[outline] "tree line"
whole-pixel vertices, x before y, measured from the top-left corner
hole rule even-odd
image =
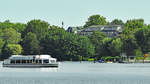
[[[17,55],[21,54],[26,55],[48,54],[58,59],[59,60],[74,60],[85,59],[89,57],[94,55],[94,45],[91,43],[89,38],[85,36],[81,36],[67,32],[62,28],[54,25],[51,26],[48,22],[40,20],[32,20],[27,23],[28,24],[17,23],[13,23],[7,20],[8,21],[0,22],[0,58],[1,60],[6,59],[12,55]]]
[[[147,54],[150,50],[150,25],[146,24],[145,24],[143,19],[136,19],[128,20],[125,24],[122,20],[116,19],[111,22],[106,21],[106,18],[100,15],[93,15],[89,17],[87,21],[83,27],[86,28],[93,25],[120,25],[124,28],[123,31],[119,37],[113,38],[109,38],[108,36],[101,32],[97,31],[93,32],[91,36],[90,37],[86,36],[80,36],[80,35],[67,32],[61,27],[53,25],[50,25],[48,22],[37,19],[32,20],[27,23],[28,24],[20,23],[13,23],[8,20],[4,21],[5,22],[0,22],[0,60],[6,59],[12,55],[18,55],[20,54],[27,55],[48,54],[58,59],[59,60],[77,60],[75,61],[82,60],[86,60],[89,58],[95,58],[99,59],[110,56],[111,57],[120,57],[121,52],[122,53],[126,53],[127,55],[128,56],[133,55],[137,57],[142,57],[146,52]]]
[[[96,31],[92,33],[92,34],[89,38],[93,45],[95,45],[95,56],[98,58],[109,57],[109,56],[113,58],[114,57],[120,57],[122,53],[124,53],[128,56],[127,57],[131,56],[135,56],[136,59],[143,59],[145,53],[146,55],[149,51],[150,53],[150,24],[146,24],[144,23],[144,19],[134,19],[128,20],[124,23],[122,20],[116,19],[115,19],[111,22],[107,22],[105,17],[104,17],[100,15],[93,15],[89,17],[88,20],[84,26],[84,28],[86,28],[93,25],[121,25],[123,29],[123,30],[119,37],[113,38],[108,38],[104,33]]]

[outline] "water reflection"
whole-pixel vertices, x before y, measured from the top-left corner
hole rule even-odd
[[[58,72],[58,69],[60,68],[40,68],[39,70],[42,72]]]
[[[58,69],[60,68],[12,68],[4,67],[0,67],[0,72],[58,72]]]
[[[12,68],[8,67],[4,67],[2,66],[2,62],[0,62],[0,72],[58,72],[58,69],[60,69],[55,67],[45,68],[16,68],[10,67]]]

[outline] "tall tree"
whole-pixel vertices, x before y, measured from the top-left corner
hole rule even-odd
[[[23,54],[27,55],[32,54],[30,55],[39,54],[38,52],[39,44],[39,40],[38,42],[37,38],[36,34],[35,34],[31,32],[27,33],[27,34],[23,40],[22,44],[23,48]]]
[[[2,35],[1,36],[4,41],[8,44],[15,44],[21,41],[21,34],[16,31],[15,29],[11,28],[5,28],[4,30],[3,28]]]
[[[98,48],[99,52],[98,51],[99,54],[100,59],[102,56],[111,56],[110,47],[110,43],[111,45],[112,39],[107,37],[103,39],[101,44]]]
[[[17,44],[7,44],[5,48],[4,49],[3,55],[3,59],[5,59],[11,56],[12,55],[17,55],[21,54],[22,50],[22,49],[21,45]]]
[[[123,32],[125,33],[121,34],[121,39],[123,43],[123,46],[122,51],[126,53],[127,55],[127,56],[132,55],[136,54],[134,52],[135,49],[138,49],[137,43],[135,38],[134,35],[135,34],[130,33],[126,32],[128,33]]]
[[[4,41],[0,38],[0,56],[2,53],[2,49],[4,45]]]
[[[23,35],[23,36],[27,35],[28,32],[32,32],[32,33],[36,34],[38,40],[40,40],[40,39],[45,37],[48,31],[49,26],[48,22],[43,21],[39,20],[32,20],[27,23],[27,27]]]
[[[150,29],[148,28],[140,28],[142,29],[138,29],[136,33],[135,31],[135,35],[134,33],[136,40],[136,41],[138,45],[144,54],[145,53],[150,52]]]
[[[96,56],[95,55],[95,46],[91,43],[89,38],[85,36],[80,36],[77,41],[79,44],[79,49],[77,49],[79,54],[77,55],[87,58]]]
[[[99,52],[100,52],[98,48],[99,48],[102,42],[102,40],[107,36],[103,33],[98,31],[94,31],[89,38],[90,38],[90,40],[95,47],[95,54],[97,57]]]
[[[137,34],[135,39],[135,34],[138,30],[146,27],[144,23],[144,20],[142,19],[134,19],[132,20],[128,20],[125,25],[125,28],[121,35],[121,39],[123,43],[123,51],[125,51],[128,56],[131,55],[135,55],[135,52],[133,52],[137,49],[139,49],[137,40],[138,36]],[[141,32],[138,33],[141,34],[142,34],[142,30]]]
[[[94,25],[103,25],[107,24],[106,19],[106,18],[100,15],[93,15],[89,17],[88,20],[84,26],[84,28],[87,27]]]
[[[122,48],[123,44],[120,38],[115,38],[117,39],[113,39],[109,46],[110,46],[110,49],[112,56],[120,56],[121,51],[122,53]]]

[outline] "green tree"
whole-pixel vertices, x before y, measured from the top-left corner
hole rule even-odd
[[[137,32],[138,31],[141,29],[145,28],[146,26],[144,24],[144,20],[142,19],[134,19],[132,20],[128,20],[125,25],[125,28],[121,35],[121,39],[123,43],[123,51],[126,52],[127,56],[131,55],[135,55],[137,53],[133,52],[140,47],[139,44],[140,40],[144,40],[144,38],[137,39],[140,37],[141,37],[145,36],[143,35],[142,34],[143,31],[138,32],[138,35]],[[145,44],[144,43],[144,42],[141,44],[140,42],[140,45]],[[142,47],[143,47],[145,46],[142,46],[141,49],[142,51],[143,49]]]
[[[98,31],[94,31],[89,38],[90,38],[91,42],[96,46],[98,46],[98,44],[107,36],[103,33]]]
[[[4,54],[3,58],[5,59],[11,56],[12,55],[17,55],[21,54],[22,50],[22,49],[21,45],[17,44],[7,44],[5,48],[4,49],[3,56]]]
[[[0,38],[0,56],[2,53],[2,49],[4,45],[4,41]]]
[[[22,44],[23,48],[23,54],[27,55],[32,54],[30,55],[39,54],[38,52],[39,44],[39,40],[38,42],[37,38],[36,34],[35,34],[31,32],[27,33],[27,34],[23,40]]]
[[[83,35],[83,37],[78,35],[69,33],[64,30],[64,29],[57,27],[58,28],[54,27],[56,28],[51,28],[50,27],[49,32],[46,37],[47,38],[40,40],[43,42],[40,42],[42,47],[40,48],[43,50],[41,50],[43,54],[50,54],[55,57],[59,60],[79,60],[80,56],[81,56],[86,58],[93,55],[94,53],[94,47],[88,38],[89,37],[84,37]]]
[[[78,40],[77,41],[79,45],[79,49],[78,50],[79,56],[86,57],[84,58],[94,57],[95,55],[95,46],[91,43],[90,39],[86,36],[79,36]]]
[[[134,37],[135,35],[136,41],[138,45],[141,49],[143,53],[145,53],[150,52],[150,29],[148,28],[140,28],[142,29],[138,29],[136,33],[135,31]]]
[[[141,59],[139,60],[143,59],[143,54],[140,48],[135,50],[135,54],[136,58],[135,56],[136,60],[134,61]]]
[[[146,28],[149,28],[150,30],[150,24],[148,24]]]
[[[13,23],[13,27],[11,28],[14,28],[17,32],[22,33],[23,33],[26,28],[26,24],[20,23]]]
[[[125,24],[125,28],[129,30],[129,31],[134,33],[134,31],[135,33],[138,28],[144,28],[145,27],[144,22],[144,20],[142,19],[134,19],[132,20],[127,20],[127,22]]]
[[[123,21],[118,19],[114,19],[110,24],[115,25],[124,25]]]
[[[111,56],[110,45],[112,41],[112,39],[107,37],[103,39],[101,45],[100,44],[98,48],[99,54],[99,56],[100,58],[104,56]]]
[[[84,27],[88,27],[94,25],[103,25],[107,24],[106,19],[106,18],[100,15],[93,15],[89,17],[88,20],[84,26]]]
[[[20,23],[13,23],[8,20],[5,21],[0,23],[0,28],[3,29],[8,28],[12,28],[16,30],[17,32],[21,33],[25,30],[26,26],[26,24]]]
[[[107,36],[103,33],[98,31],[94,31],[89,38],[90,38],[90,40],[95,47],[95,55],[97,56],[99,52],[99,50],[98,49],[102,42],[102,40]]]
[[[130,33],[131,34],[127,33],[129,34],[122,34],[121,37],[122,43],[123,41],[123,46],[122,51],[126,53],[127,55],[127,56],[136,54],[134,52],[134,50],[138,48],[138,46],[136,40],[134,36],[134,34]]]
[[[49,25],[48,22],[43,21],[39,20],[32,20],[27,23],[27,27],[23,35],[23,36],[27,35],[28,32],[32,32],[32,33],[36,34],[38,40],[40,40],[40,39],[45,37],[48,32]]]
[[[120,38],[116,38],[115,40],[114,38],[110,44],[110,49],[112,56],[119,56],[122,51],[122,48],[123,44]]]
[[[8,44],[15,44],[21,41],[21,34],[16,31],[15,29],[11,28],[5,28],[4,30],[3,28],[2,35],[1,36],[4,41]]]

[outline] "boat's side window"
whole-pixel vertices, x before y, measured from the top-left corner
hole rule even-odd
[[[42,63],[42,60],[39,60],[39,63]]]
[[[16,63],[21,63],[20,60],[16,60]]]
[[[26,63],[26,60],[22,60],[22,63]]]
[[[38,60],[36,60],[36,63],[38,63]]]
[[[41,58],[39,61],[37,58],[36,63],[42,63],[42,62]]]
[[[49,61],[50,60],[47,59],[43,60],[43,63],[49,63]]]
[[[32,63],[32,60],[27,60],[27,63]]]
[[[15,60],[11,60],[11,63],[15,63]]]
[[[56,60],[51,60],[52,63],[56,62],[54,61]]]

